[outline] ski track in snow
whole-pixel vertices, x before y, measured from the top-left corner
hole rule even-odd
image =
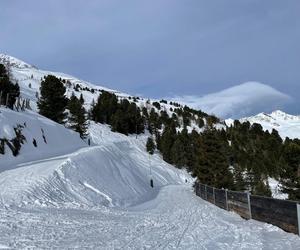
[[[42,160],[23,162],[14,168],[0,173],[0,248],[9,249],[271,249],[300,249],[300,240],[298,236],[286,233],[274,226],[254,221],[247,221],[234,214],[220,209],[196,196],[191,187],[192,180],[185,172],[165,163],[157,153],[150,157],[145,150],[147,135],[141,135],[138,139],[111,132],[108,126],[97,124],[91,124],[90,129],[91,138],[96,146],[82,148],[72,153]],[[148,178],[154,178],[155,188],[151,190]],[[152,169],[150,177],[149,168],[150,164]]]
[[[163,188],[155,199],[139,205],[125,209],[100,207],[96,209],[34,208],[15,208],[1,209],[0,216],[0,240],[2,247],[7,246],[8,249],[22,249],[26,248],[43,249],[156,249],[284,249],[299,249],[300,241],[298,236],[286,233],[276,227],[262,223],[244,220],[237,215],[220,209],[195,196],[189,186],[181,185],[171,185]]]

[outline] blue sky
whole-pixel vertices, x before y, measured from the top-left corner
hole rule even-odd
[[[46,1],[32,0],[23,1],[11,0],[1,0],[0,5],[0,52],[9,54],[44,69],[65,72],[95,83],[134,94],[153,97],[192,96],[197,97],[220,91],[248,81],[255,81],[263,83],[291,97],[293,101],[278,107],[290,113],[300,113],[300,50],[300,0],[290,0],[212,0],[208,1],[200,0],[134,0],[94,0],[84,1],[50,0]],[[269,111],[267,107],[261,107],[262,111]]]

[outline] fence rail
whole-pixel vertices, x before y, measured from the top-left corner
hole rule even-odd
[[[247,192],[240,192],[222,189],[219,189],[197,182],[195,184],[195,189],[196,195],[223,209],[235,212],[245,219],[251,219],[272,224],[279,227],[285,231],[300,235],[300,206],[297,202],[277,199],[253,195]]]

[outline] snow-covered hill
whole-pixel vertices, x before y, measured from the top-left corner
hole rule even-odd
[[[82,139],[81,141],[79,134],[62,126],[32,111],[18,112],[5,108],[0,108],[0,139],[4,138],[8,140],[13,139],[16,135],[14,128],[20,126],[22,134],[25,138],[20,150],[19,154],[15,157],[9,147],[6,144],[4,155],[0,153],[0,171],[15,168],[18,164],[26,162],[39,160],[72,152],[87,145]],[[36,148],[33,143],[34,139],[36,143]]]
[[[244,122],[249,121],[251,124],[256,123],[261,124],[264,130],[268,130],[270,132],[274,129],[275,129],[279,132],[280,136],[284,139],[287,137],[291,138],[289,139],[300,138],[300,116],[298,116],[290,115],[286,113],[279,110],[275,111],[270,114],[262,113],[260,113],[257,115],[240,119],[240,122]],[[229,126],[233,123],[233,119],[228,119],[224,122]]]
[[[89,126],[89,135],[92,142],[90,147],[74,132],[36,113],[36,103],[41,80],[45,75],[53,74],[64,79],[68,86],[68,96],[74,91],[78,95],[82,93],[86,102],[86,108],[97,98],[102,89],[116,93],[119,98],[130,98],[128,95],[91,84],[61,73],[43,71],[12,57],[0,55],[0,62],[10,66],[10,74],[20,85],[22,96],[30,99],[33,110],[18,112],[0,107],[0,139],[12,140],[16,135],[14,128],[19,126],[24,139],[18,157],[13,156],[6,145],[4,155],[0,153],[0,248],[13,249],[160,249],[271,249],[279,248],[298,249],[300,244],[298,236],[288,234],[273,226],[253,221],[245,221],[235,214],[229,213],[214,206],[195,196],[191,187],[193,180],[188,173],[164,162],[159,154],[149,155],[146,150],[147,133],[137,136],[127,136],[112,132],[109,126],[91,122]],[[170,112],[171,105],[161,103],[162,109]],[[136,101],[141,106],[148,103],[141,98]],[[154,188],[150,188],[150,180],[154,181]]]
[[[22,130],[25,140],[17,157],[13,156],[7,147],[5,155],[0,155],[1,166],[0,181],[0,194],[2,205],[18,205],[31,204],[69,206],[81,206],[85,205],[94,206],[98,205],[113,206],[128,206],[151,198],[155,196],[160,186],[183,183],[187,180],[191,181],[191,177],[186,173],[164,162],[159,155],[149,156],[145,149],[147,135],[140,135],[137,140],[135,136],[127,136],[112,132],[108,126],[92,123],[89,130],[93,143],[90,147],[81,139],[78,134],[32,111],[18,112],[0,108],[0,136],[8,139],[13,138],[14,134],[13,128],[19,124],[24,126]],[[154,179],[155,189],[150,188],[150,179]],[[33,138],[37,143],[36,147],[32,144]]]
[[[90,105],[93,99],[96,100],[101,90],[109,91],[114,93],[121,97],[128,97],[129,95],[107,88],[98,86],[69,75],[63,73],[47,71],[39,69],[14,57],[4,54],[0,54],[0,62],[7,66],[9,69],[11,78],[16,82],[18,82],[20,86],[21,95],[23,98],[27,98],[31,100],[32,109],[37,110],[36,104],[39,92],[40,85],[43,78],[48,75],[53,75],[66,81],[67,91],[67,96],[70,97],[73,91],[77,97],[82,93],[85,100],[86,107]],[[76,85],[80,88],[80,91],[75,91]]]
[[[84,105],[87,111],[89,110],[94,100],[95,102],[102,91],[108,91],[115,94],[120,99],[126,99],[130,102],[135,102],[137,106],[141,108],[146,107],[149,111],[153,108],[158,113],[161,111],[166,111],[170,117],[174,113],[173,109],[177,107],[169,103],[160,102],[160,100],[138,97],[134,97],[128,94],[102,86],[93,84],[70,75],[62,73],[43,70],[40,69],[14,57],[0,53],[0,63],[4,64],[9,70],[11,79],[19,84],[22,98],[30,99],[30,105],[33,110],[37,112],[37,101],[40,94],[40,90],[41,82],[46,75],[53,75],[63,80],[65,84],[67,97],[70,97],[74,93],[79,98],[82,93],[85,102]],[[195,119],[191,121],[191,125],[186,128],[190,131],[193,129],[201,131],[196,122],[197,116]],[[152,104],[155,102],[159,102],[161,109],[159,110]]]

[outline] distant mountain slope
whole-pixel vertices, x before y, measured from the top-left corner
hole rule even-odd
[[[30,99],[30,104],[32,109],[37,112],[37,103],[40,91],[41,82],[46,75],[53,75],[63,80],[66,88],[66,94],[68,98],[74,93],[79,98],[82,93],[85,102],[84,105],[87,111],[90,109],[94,100],[96,102],[99,95],[103,91],[108,91],[115,94],[120,99],[126,99],[130,102],[135,102],[137,106],[141,108],[146,107],[149,112],[153,108],[158,114],[162,111],[166,111],[170,117],[171,117],[174,112],[173,110],[179,107],[173,105],[169,102],[166,103],[159,100],[133,96],[116,90],[93,84],[69,75],[62,73],[42,70],[14,57],[0,53],[0,63],[4,64],[9,70],[10,76],[12,80],[20,85],[21,97]],[[196,123],[197,118],[195,118],[188,127],[188,130],[196,129],[198,131],[202,131]],[[153,105],[154,102],[159,102],[160,107],[158,110],[157,106]]]
[[[251,124],[256,123],[261,124],[264,130],[268,130],[270,133],[274,128],[278,131],[280,135],[283,139],[287,137],[291,139],[298,138],[300,138],[300,116],[298,116],[290,115],[286,113],[279,110],[275,111],[270,114],[262,113],[260,113],[257,115],[240,119],[240,122],[244,122],[249,121]],[[233,123],[233,119],[228,119],[224,122],[229,126]]]

